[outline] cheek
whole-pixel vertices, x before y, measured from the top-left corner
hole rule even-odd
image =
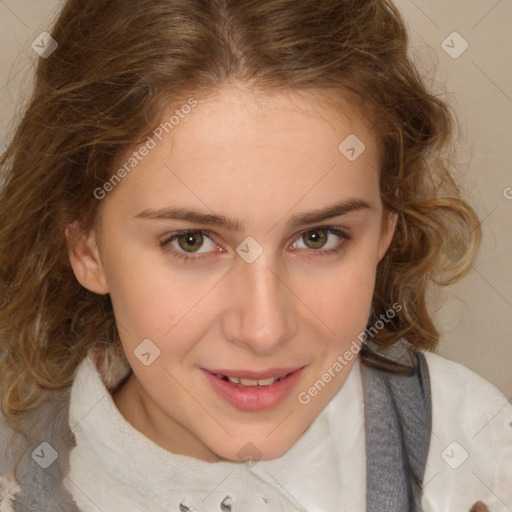
[[[191,283],[185,283],[178,273],[169,266],[165,266],[161,259],[138,250],[132,250],[128,248],[121,253],[115,250],[115,240],[111,240],[112,244],[109,254],[114,255],[103,264],[116,319],[123,328],[120,333],[130,334],[135,340],[143,337],[160,336],[168,331],[190,308],[189,304],[196,296],[198,292]]]
[[[121,340],[127,352],[132,352],[144,339],[149,339],[157,345],[162,353],[180,354],[190,350],[193,344],[200,338],[208,326],[208,322],[217,311],[212,308],[212,302],[218,305],[223,301],[215,300],[217,289],[215,285],[219,278],[219,274],[211,270],[200,273],[194,272],[167,261],[161,254],[135,249],[124,251],[122,255],[112,258],[106,268],[111,298]]]
[[[315,295],[326,309],[330,310],[332,306],[341,307],[350,311],[371,300],[373,293],[375,284],[376,268],[373,258],[369,253],[363,250],[358,250],[351,253],[342,261],[338,265],[334,265],[329,271],[323,272],[320,278],[321,283],[317,281],[313,281],[310,289],[316,290]]]
[[[329,331],[322,329],[323,332],[335,333],[336,339],[340,341],[337,345],[351,342],[355,338],[366,328],[374,291],[376,269],[370,258],[358,257],[354,255],[343,264],[321,279],[313,282],[314,286],[304,284],[300,295],[310,299],[305,301],[313,313],[328,327]],[[309,289],[309,295],[306,294]]]

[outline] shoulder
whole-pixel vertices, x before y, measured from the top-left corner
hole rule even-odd
[[[465,366],[430,352],[422,352],[426,359],[428,365],[433,401],[433,408],[438,410],[442,407],[448,407],[453,411],[466,412],[472,416],[493,414],[501,410],[507,418],[512,414],[512,405],[503,394],[494,385]]]
[[[8,424],[4,416],[0,412],[0,512],[7,512],[16,508],[14,504],[37,503],[37,510],[47,510],[62,511],[50,500],[59,499],[59,489],[58,484],[66,468],[68,452],[74,441],[68,426],[68,397],[69,391],[52,391],[43,403],[32,410],[26,412],[20,420],[20,432],[14,431]]]
[[[503,443],[509,446],[512,458],[512,404],[503,393],[488,381],[463,365],[444,358],[436,354],[423,352],[427,361],[430,379],[432,399],[432,416],[434,432],[450,432],[451,435],[460,439],[480,440],[487,445],[487,449],[492,445]]]
[[[432,435],[425,476],[425,511],[457,510],[468,511],[477,500],[486,503],[490,510],[507,510],[503,504],[512,509],[512,489],[509,482],[512,463],[512,405],[503,394],[492,384],[461,364],[451,361],[433,353],[423,352],[428,365],[432,399]]]

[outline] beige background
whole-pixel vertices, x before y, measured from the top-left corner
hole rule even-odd
[[[510,140],[512,113],[512,2],[504,0],[395,0],[411,31],[412,51],[422,72],[437,79],[439,92],[457,107],[462,131],[459,146],[461,163],[464,167],[465,190],[482,220],[484,236],[482,248],[474,269],[468,277],[445,292],[446,301],[435,315],[443,334],[438,354],[465,365],[495,384],[508,398],[512,399],[512,248],[512,144]],[[32,72],[38,56],[31,48],[31,43],[42,31],[47,31],[62,4],[62,0],[0,0],[0,146],[7,142],[13,122],[22,111],[22,102],[31,88]],[[469,47],[461,54],[465,40]]]

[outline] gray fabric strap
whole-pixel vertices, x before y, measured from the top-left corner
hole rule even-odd
[[[388,354],[380,353],[380,355],[415,368],[412,376],[395,375],[388,372],[370,368],[361,363],[361,376],[363,384],[365,416],[367,469],[367,512],[421,512],[422,483],[429,450],[432,420],[429,372],[425,356],[402,339]]]

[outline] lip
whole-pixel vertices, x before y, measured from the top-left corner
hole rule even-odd
[[[275,407],[281,403],[291,392],[295,386],[302,372],[305,367],[299,367],[290,371],[290,369],[281,368],[273,369],[260,372],[244,371],[237,370],[229,371],[230,375],[223,370],[206,370],[201,368],[213,389],[222,399],[240,410],[248,412],[256,412]],[[244,378],[256,379],[257,380],[289,373],[289,375],[273,385],[269,386],[240,387],[230,382],[217,377],[213,372],[231,377],[238,376]]]

